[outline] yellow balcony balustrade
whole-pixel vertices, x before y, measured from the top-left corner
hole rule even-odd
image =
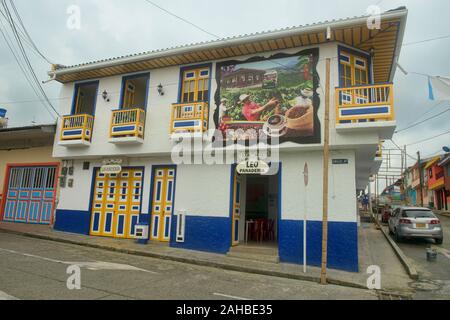
[[[376,158],[381,158],[383,157],[383,153],[382,149],[383,145],[383,142],[379,142],[381,143],[378,146],[378,148],[376,154]]]
[[[208,102],[197,102],[193,103],[173,104],[172,107],[171,119],[170,132],[171,134],[184,133],[201,133],[205,132],[208,128]]]
[[[60,139],[62,143],[67,142],[67,144],[75,144],[78,142],[85,145],[91,143],[93,125],[94,121],[94,117],[90,115],[86,114],[76,115],[64,116],[62,119],[61,134]]]
[[[110,129],[110,142],[134,142],[138,141],[141,142],[144,138],[145,124],[146,112],[142,109],[136,108],[134,109],[130,109],[116,110],[112,112],[111,124]]]
[[[385,121],[394,121],[394,99],[393,84],[375,84],[371,85],[357,86],[345,88],[336,88],[336,92],[335,96],[336,100],[336,124],[359,123]]]

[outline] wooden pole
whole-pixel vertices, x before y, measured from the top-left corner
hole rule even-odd
[[[320,283],[323,285],[327,284],[327,254],[328,232],[328,193],[329,149],[329,138],[330,114],[330,69],[331,59],[327,57],[326,62],[326,73],[325,96],[325,109],[324,126],[325,124],[324,133],[324,141],[323,164],[323,208],[322,231],[322,255],[321,274]]]

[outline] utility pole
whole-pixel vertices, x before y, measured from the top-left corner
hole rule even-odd
[[[423,199],[423,173],[421,168],[421,164],[420,151],[417,152],[418,160],[417,159],[418,163],[419,179],[420,200],[421,206],[422,207],[424,206]]]
[[[324,122],[325,126],[324,131],[324,142],[323,165],[323,209],[322,232],[322,255],[321,274],[320,283],[323,285],[327,284],[327,254],[328,232],[328,186],[329,156],[329,140],[330,100],[330,69],[331,59],[327,57],[326,62],[326,68],[325,101],[325,115]]]
[[[409,173],[408,170],[407,159],[408,157],[407,152],[406,145],[404,145],[404,151],[403,149],[404,154],[403,163],[402,162],[402,167],[404,167],[403,185],[404,187],[404,200],[406,205],[409,205],[409,201],[407,181],[407,177]]]

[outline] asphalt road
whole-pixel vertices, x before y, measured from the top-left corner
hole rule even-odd
[[[442,245],[435,245],[434,240],[422,239],[418,239],[404,240],[398,244],[401,249],[414,264],[419,274],[419,282],[410,284],[416,291],[414,298],[419,299],[450,299],[450,217],[439,216],[444,230],[444,241]],[[428,262],[426,258],[426,251],[429,246],[438,249],[438,254],[436,262]]]
[[[330,285],[324,286],[311,282],[242,273],[130,255],[90,248],[35,239],[8,234],[0,233],[0,299],[26,299],[30,300],[69,299],[125,299],[164,300],[168,299],[195,300],[209,300],[280,299],[284,300],[293,299],[303,300],[316,299],[377,299],[377,295],[372,291]],[[74,265],[80,266],[81,273],[80,280],[81,289],[69,290],[67,286],[68,279],[72,274],[67,274],[67,268]],[[71,276],[69,284],[77,284]]]

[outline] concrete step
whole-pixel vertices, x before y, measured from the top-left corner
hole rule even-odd
[[[231,248],[227,255],[230,257],[249,260],[275,263],[279,263],[278,249],[274,247],[247,246],[238,246]]]
[[[227,255],[230,257],[245,260],[257,261],[275,263],[279,263],[279,257],[277,256],[264,255],[252,254],[245,253],[239,252],[229,252]]]

